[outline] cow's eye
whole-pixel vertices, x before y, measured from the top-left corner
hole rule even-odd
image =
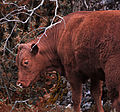
[[[28,59],[27,61],[26,59],[24,62],[24,65],[28,65],[29,63]]]

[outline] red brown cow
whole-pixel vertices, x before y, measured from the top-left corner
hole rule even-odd
[[[29,86],[31,82],[32,83],[36,81],[40,75],[46,71],[56,70],[61,74],[65,75],[65,76],[71,85],[72,91],[72,97],[74,105],[74,111],[79,112],[80,110],[81,96],[82,88],[82,84],[89,79],[91,79],[91,93],[96,103],[96,112],[104,112],[102,107],[101,100],[102,85],[101,81],[105,81],[114,107],[120,112],[120,11],[96,11],[94,12],[78,12],[70,14],[64,17],[65,22],[58,24],[47,30],[46,35],[42,37],[39,43],[35,45],[38,41],[38,39],[28,43],[20,45],[18,49],[18,53],[16,61],[19,69],[18,80],[17,84],[21,85],[25,87]]]

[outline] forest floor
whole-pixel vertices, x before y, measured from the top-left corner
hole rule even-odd
[[[46,79],[44,84],[43,84],[39,81],[33,86],[28,88],[22,89],[15,87],[17,86],[11,85],[7,85],[0,89],[0,112],[74,112],[73,109],[72,94],[71,90],[70,85],[64,77],[59,77],[57,78],[55,74],[51,74],[53,75],[47,75],[47,79]],[[83,88],[81,108],[82,112],[95,112],[95,107],[93,97],[92,99],[89,89],[90,85],[89,81],[87,84],[83,84]],[[102,98],[103,103],[103,107],[105,111],[106,112],[116,112],[115,109],[112,109],[110,101],[107,97],[106,99],[106,93],[107,92],[103,92],[104,94]],[[40,85],[44,85],[44,87],[40,88]],[[105,87],[103,87],[103,90],[105,91]]]

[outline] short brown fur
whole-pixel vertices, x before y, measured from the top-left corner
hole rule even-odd
[[[44,35],[36,46],[32,48],[32,52],[30,47],[38,41],[38,39],[28,43],[20,45],[18,49],[18,53],[16,61],[19,69],[18,80],[17,84],[21,84],[26,87],[31,83],[36,82],[39,77],[39,75],[46,71],[57,70],[61,75],[65,75],[65,76],[71,84],[74,107],[75,112],[79,112],[80,110],[81,97],[82,87],[82,83],[86,82],[90,77],[91,81],[91,93],[96,103],[96,112],[104,112],[101,102],[102,89],[102,85],[101,81],[105,81],[114,107],[120,112],[120,54],[120,11],[101,11],[89,12],[83,11],[85,12],[78,12],[70,14],[64,17],[65,23],[63,22],[54,26],[50,29],[47,30],[47,36]]]

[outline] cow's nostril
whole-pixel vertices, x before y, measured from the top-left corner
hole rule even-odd
[[[22,83],[18,82],[17,83],[16,85],[20,88],[23,88]]]

